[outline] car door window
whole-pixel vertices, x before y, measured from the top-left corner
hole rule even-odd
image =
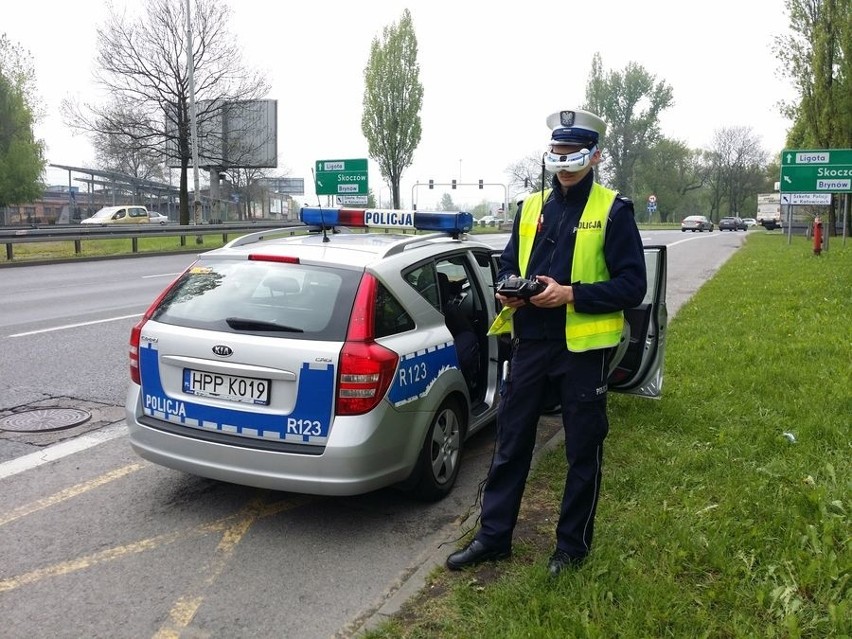
[[[434,263],[430,262],[419,266],[403,274],[403,276],[407,283],[432,305],[436,310],[440,310],[440,303],[437,282],[437,276],[435,270]]]
[[[375,302],[375,320],[374,329],[376,338],[379,338],[415,329],[414,321],[394,295],[384,285],[379,284]]]

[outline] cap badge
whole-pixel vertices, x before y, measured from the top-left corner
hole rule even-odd
[[[560,122],[562,126],[567,127],[573,127],[575,120],[575,111],[560,111]]]

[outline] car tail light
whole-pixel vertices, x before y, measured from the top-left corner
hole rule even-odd
[[[141,330],[148,318],[146,314],[131,330],[129,346],[130,374],[131,381],[137,385],[141,385],[141,380],[139,366],[139,345]]]
[[[247,257],[249,261],[264,261],[285,263],[300,264],[300,260],[298,257],[274,255],[258,254],[251,254]]]
[[[336,415],[359,415],[370,411],[382,400],[394,376],[398,362],[398,354],[374,342],[375,306],[379,282],[372,276],[365,273],[360,284],[350,318],[346,341],[341,351],[338,380],[338,390],[336,408]]]
[[[130,377],[132,382],[138,385],[141,385],[141,380],[139,364],[139,356],[140,340],[142,329],[145,324],[151,317],[163,299],[168,293],[177,283],[184,274],[181,274],[166,287],[154,301],[145,312],[142,317],[133,327],[131,331],[129,343],[129,355]]]

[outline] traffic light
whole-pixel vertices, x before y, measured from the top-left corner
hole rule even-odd
[[[452,189],[456,189],[456,185],[457,185],[456,179],[452,179],[451,186]]]
[[[429,179],[428,183],[428,187],[429,189],[433,189],[434,187],[434,183],[433,179]]]
[[[483,179],[479,179],[479,184],[478,182],[479,188],[479,189],[483,189]]]

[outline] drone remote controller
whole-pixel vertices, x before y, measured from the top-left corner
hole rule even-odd
[[[522,278],[513,278],[501,281],[498,285],[496,292],[507,297],[514,297],[527,299],[540,293],[545,290],[546,285],[539,281]]]

